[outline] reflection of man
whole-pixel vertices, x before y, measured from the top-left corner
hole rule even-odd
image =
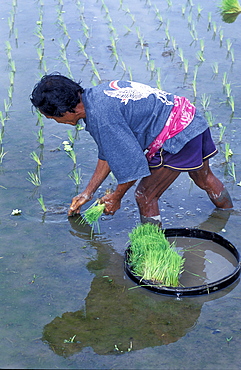
[[[110,245],[92,240],[91,242],[98,249],[98,257],[96,261],[91,261],[88,265],[88,269],[96,275],[92,282],[90,291],[85,301],[85,308],[75,312],[66,312],[61,317],[57,317],[50,323],[45,326],[43,333],[43,340],[48,342],[52,350],[61,356],[68,356],[80,351],[84,348],[90,346],[99,354],[109,354],[118,353],[171,343],[185,335],[188,330],[194,326],[199,316],[202,305],[199,300],[186,298],[181,301],[171,298],[151,293],[139,287],[129,290],[134,285],[124,278],[123,265],[123,257],[113,251]],[[230,212],[222,212],[217,216],[216,210],[213,217],[209,215],[208,222],[209,226],[214,224],[215,230],[209,231],[218,231],[225,227]],[[74,219],[70,218],[72,228],[76,230],[75,235],[81,238],[86,238],[83,227],[77,224]],[[217,298],[217,293],[203,298],[205,300]],[[69,340],[74,337],[73,343],[65,343]],[[224,290],[218,294],[225,294]]]

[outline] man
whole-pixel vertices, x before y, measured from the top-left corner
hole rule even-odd
[[[34,88],[31,98],[31,102],[43,115],[60,123],[76,125],[80,119],[84,120],[86,129],[94,139],[98,147],[98,162],[94,173],[89,183],[84,191],[73,198],[69,211],[69,216],[79,213],[81,208],[87,201],[91,200],[95,192],[111,171],[116,177],[118,184],[115,191],[102,197],[100,202],[105,203],[105,214],[114,214],[120,207],[122,198],[126,192],[137,180],[141,179],[137,187],[135,194],[140,213],[141,222],[150,222],[161,224],[161,219],[158,204],[158,200],[163,193],[183,171],[187,172],[197,186],[206,191],[211,201],[219,208],[232,208],[232,202],[228,192],[222,183],[212,172],[209,166],[209,158],[216,154],[217,150],[212,140],[207,122],[186,98],[177,96],[146,85],[130,81],[113,81],[89,88],[84,89],[77,83],[59,74],[52,74],[44,76]]]

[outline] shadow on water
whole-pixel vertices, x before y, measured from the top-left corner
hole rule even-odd
[[[151,293],[142,288],[130,289],[134,285],[125,275],[123,269],[123,256],[115,252],[108,240],[95,237],[90,241],[90,227],[76,224],[76,218],[68,218],[72,229],[71,234],[83,240],[89,240],[92,246],[97,249],[97,259],[89,262],[87,266],[90,272],[95,274],[88,294],[85,300],[85,307],[75,312],[66,312],[61,317],[57,317],[44,327],[42,340],[48,344],[54,353],[64,357],[68,357],[79,352],[86,347],[92,347],[97,354],[104,355],[120,354],[149,347],[166,345],[177,341],[195,326],[201,312],[202,306],[205,302],[219,298],[230,292],[237,284],[218,292],[205,296],[180,299]],[[229,217],[229,212],[215,210],[200,227],[209,227],[213,232],[223,229]]]

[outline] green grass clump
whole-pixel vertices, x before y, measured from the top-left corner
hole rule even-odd
[[[241,13],[241,8],[240,4],[238,0],[222,0],[221,7],[221,13],[223,21],[227,23],[232,23],[236,20],[237,16]]]
[[[94,228],[96,226],[97,226],[99,231],[99,225],[98,221],[104,210],[105,206],[105,204],[104,203],[100,204],[98,200],[97,200],[87,209],[82,213],[82,217],[79,223],[80,224],[88,223],[91,227],[92,225],[92,232]]]
[[[131,266],[132,272],[137,276],[141,276],[143,280],[148,280],[160,285],[177,287],[179,284],[179,276],[183,269],[185,259],[177,253],[174,243],[170,244],[166,238],[164,232],[156,225],[149,223],[139,225],[135,228],[132,231],[129,235],[130,243],[130,248],[129,263]]]

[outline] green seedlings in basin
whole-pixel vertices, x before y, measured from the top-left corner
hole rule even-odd
[[[130,245],[129,263],[134,274],[141,277],[145,280],[151,281],[152,283],[160,285],[177,287],[179,284],[179,275],[182,273],[185,260],[176,252],[175,243],[170,244],[165,236],[165,232],[161,230],[158,226],[150,223],[139,225],[133,229],[129,235]]]
[[[220,9],[222,17],[222,20],[227,23],[232,23],[236,20],[237,16],[241,13],[241,8],[240,4],[238,0],[222,0],[222,3]]]
[[[45,214],[47,210],[47,209],[44,203],[43,197],[41,194],[40,197],[37,199],[39,203],[40,204],[42,209]]]
[[[30,172],[28,172],[29,178],[27,178],[27,181],[31,182],[34,186],[39,186],[41,185],[41,181],[40,177],[38,173]]]

